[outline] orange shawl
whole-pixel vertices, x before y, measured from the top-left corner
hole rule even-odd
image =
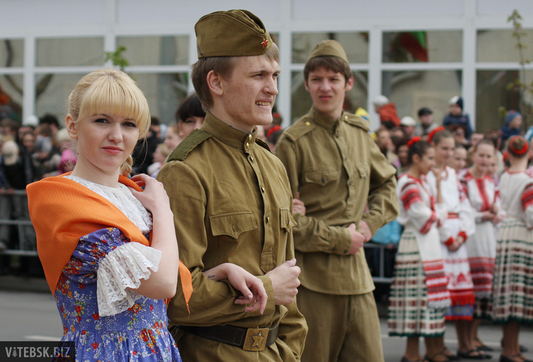
[[[111,227],[120,229],[128,239],[148,246],[151,244],[142,233],[117,207],[101,196],[76,182],[63,177],[65,175],[43,179],[27,186],[27,191],[30,216],[36,232],[38,254],[41,261],[50,290],[54,294],[60,276],[75,249],[80,238],[97,230]],[[181,281],[184,296],[187,306],[192,293],[192,280],[190,271],[180,260],[179,265],[179,276]],[[121,175],[119,178],[119,182],[138,191],[143,191],[136,183]]]

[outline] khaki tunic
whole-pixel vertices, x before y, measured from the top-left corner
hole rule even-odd
[[[298,196],[305,203],[306,215],[294,214],[297,224],[294,230],[296,256],[302,271],[300,279],[303,286],[317,292],[340,295],[353,295],[366,293],[375,289],[363,249],[354,255],[349,255],[351,236],[346,226],[364,219],[374,234],[381,227],[396,218],[398,213],[398,201],[396,195],[395,169],[387,161],[369,134],[368,122],[357,116],[344,112],[339,119],[333,120],[317,113],[313,107],[309,114],[305,115],[284,132],[276,147],[276,153],[286,167],[293,195]],[[369,211],[363,214],[367,202]]]
[[[261,352],[248,352],[230,345],[213,341],[187,333],[179,332],[177,343],[184,360],[213,361],[243,360],[266,361],[292,361],[299,360],[304,346],[307,327],[305,320],[298,310],[295,302],[288,306],[275,306],[271,280],[265,274],[294,256],[292,230],[295,223],[291,215],[292,198],[285,169],[282,164],[268,149],[266,143],[256,139],[256,130],[251,134],[246,134],[227,125],[208,113],[202,128],[195,131],[176,148],[158,174],[158,179],[163,183],[168,194],[173,212],[181,260],[191,271],[194,290],[190,302],[190,316],[187,311],[179,284],[177,295],[171,300],[168,311],[170,325],[202,326],[229,325],[250,328],[261,328],[272,327],[280,323],[277,342]],[[240,294],[227,283],[209,280],[202,272],[226,262],[235,263],[262,280],[269,297],[266,310],[262,316],[259,312],[245,313],[243,306],[234,305],[234,301]]]

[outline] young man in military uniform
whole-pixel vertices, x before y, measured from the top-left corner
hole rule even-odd
[[[304,346],[307,329],[304,317],[298,311],[295,300],[300,270],[294,259],[292,201],[287,175],[282,163],[269,151],[266,143],[258,139],[256,125],[266,125],[272,121],[272,109],[278,91],[277,86],[279,51],[259,18],[244,9],[211,13],[201,18],[195,26],[199,61],[193,66],[192,79],[198,95],[207,113],[203,127],[195,131],[172,152],[157,177],[166,187],[174,214],[181,259],[191,272],[194,291],[189,302],[189,314],[178,286],[177,296],[169,304],[170,330],[176,340],[184,361],[299,361]],[[265,312],[244,312],[244,306],[235,304],[239,293],[227,283],[209,279],[203,272],[224,263],[234,263],[261,279],[268,295]]]
[[[318,44],[311,53],[304,69],[305,86],[313,101],[312,109],[283,133],[275,151],[286,167],[294,197],[298,195],[306,209],[305,215],[294,214],[298,226],[293,229],[297,260],[301,269],[298,307],[307,319],[309,331],[302,361],[341,361],[376,362],[383,361],[383,356],[378,314],[372,292],[374,287],[362,247],[380,227],[396,218],[399,209],[396,194],[395,170],[387,161],[368,133],[369,127],[366,120],[343,111],[343,102],[354,81],[344,49],[337,41],[329,40]],[[367,203],[369,211],[364,213]]]

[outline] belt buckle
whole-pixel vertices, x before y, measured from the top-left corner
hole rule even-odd
[[[247,331],[243,347],[243,350],[248,351],[263,351],[266,347],[267,340],[269,332],[269,328],[249,328]]]

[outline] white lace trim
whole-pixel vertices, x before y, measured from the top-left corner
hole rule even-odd
[[[72,175],[65,176],[65,177],[78,183],[103,197],[113,204],[134,224],[138,227],[143,234],[148,233],[152,228],[152,221],[151,214],[146,210],[142,204],[131,192],[128,187],[123,184],[119,183],[117,187],[106,186]]]
[[[160,250],[154,249],[136,242],[132,242],[119,246],[108,254],[100,261],[97,273],[97,297],[99,316],[108,316],[115,315],[124,311],[131,307],[135,301],[143,297],[130,289],[137,289],[141,283],[141,279],[148,279],[152,271],[157,272],[162,254]]]

